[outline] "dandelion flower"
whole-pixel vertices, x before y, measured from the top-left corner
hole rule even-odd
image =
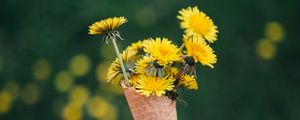
[[[190,60],[186,59],[184,59],[188,62],[194,60],[195,62],[199,62],[203,65],[209,66],[209,67],[213,68],[213,63],[214,65],[217,61],[216,54],[215,56],[214,51],[202,38],[196,37],[186,37],[185,35],[183,40],[186,48],[186,52],[187,56],[192,57],[190,58],[194,58]]]
[[[184,75],[180,77],[179,82],[179,86],[182,87],[189,89],[192,89],[197,90],[198,89],[198,85],[194,75],[189,76],[191,75]]]
[[[179,72],[178,68],[174,67],[171,67],[170,71],[171,75],[175,75]]]
[[[135,72],[139,74],[145,74],[147,67],[149,67],[149,66],[153,60],[154,59],[149,56],[145,56],[141,58],[136,62],[135,68]]]
[[[136,85],[138,80],[140,77],[140,75],[132,75],[130,78],[130,82],[132,86],[135,86]]]
[[[137,82],[137,85],[135,87],[139,93],[148,97],[151,95],[153,95],[160,96],[165,94],[167,92],[165,91],[169,91],[173,90],[174,86],[173,84],[175,80],[173,77],[166,77],[162,78],[149,76],[143,75],[141,75]]]
[[[180,24],[181,28],[185,30],[186,35],[191,36],[196,36],[198,37],[205,38],[208,42],[212,43],[217,40],[217,35],[218,31],[216,26],[214,24],[210,17],[205,14],[205,13],[201,11],[195,6],[196,7],[189,7],[185,9],[183,9],[179,11],[179,15],[177,17],[181,22]]]
[[[89,27],[89,34],[93,35],[102,34],[106,34],[115,30],[123,24],[127,22],[127,19],[123,17],[112,17],[114,18],[109,18],[96,22],[90,26]]]
[[[160,77],[164,77],[167,72],[168,72],[168,67],[170,66],[167,66],[165,67],[159,64],[158,64],[157,60],[154,60],[154,58],[150,56],[144,56],[144,57],[140,59],[136,62],[135,71],[136,73],[141,74],[145,74],[151,76]]]
[[[138,54],[141,49],[142,51],[142,42],[136,42],[138,43],[134,43],[130,46],[125,49],[121,55],[124,63],[125,65],[126,72],[131,73],[135,72],[133,66],[134,68],[135,63],[139,58]],[[107,78],[108,82],[118,83],[119,80],[123,77],[121,68],[118,57],[112,63],[108,69]]]
[[[156,60],[158,64],[164,66],[170,63],[172,63],[180,60],[181,54],[178,52],[180,51],[178,47],[175,45],[171,43],[171,41],[166,38],[157,38],[153,39],[151,38],[149,39],[144,41],[143,46],[144,46],[144,50],[145,52],[150,54],[154,59],[155,60]]]

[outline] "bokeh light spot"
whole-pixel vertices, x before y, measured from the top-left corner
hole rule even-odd
[[[69,64],[69,68],[72,74],[76,75],[74,76],[80,76],[78,77],[86,75],[89,71],[90,70],[91,62],[88,56],[84,54],[77,54],[79,55],[75,55],[71,60]]]
[[[46,59],[41,59],[37,60],[34,64],[32,69],[34,78],[38,80],[46,80],[49,76],[51,71],[51,67],[49,63]]]
[[[265,29],[265,34],[266,38],[267,38],[272,41],[277,42],[279,42],[283,40],[285,36],[285,33],[284,28],[280,23],[276,22],[270,22],[266,24]]]
[[[96,69],[96,73],[95,73],[97,78],[99,82],[104,83],[106,83],[106,79],[107,81],[106,77],[108,70],[108,68],[110,64],[110,62],[102,62],[98,64]]]
[[[80,85],[79,85],[72,87],[72,88],[69,94],[69,99],[73,102],[81,106],[85,104],[87,101],[89,97],[89,91],[87,87]]]
[[[74,79],[72,75],[67,71],[64,70],[59,72],[55,75],[54,81],[54,85],[55,87],[58,91],[63,93],[68,91],[72,86],[74,82]]]
[[[11,108],[12,103],[13,99],[13,94],[12,96],[9,92],[5,91],[3,91],[1,92],[0,90],[0,114],[7,113]]]
[[[108,110],[110,106],[109,106],[110,104],[106,101],[107,100],[99,96],[94,96],[96,97],[91,98],[88,102],[87,106],[88,114],[93,117],[97,119],[106,119],[105,116],[107,114],[111,114],[107,112],[109,111]]]
[[[16,99],[19,95],[19,87],[18,83],[17,83],[14,81],[8,81],[8,82],[4,84],[3,89],[3,90],[8,92],[12,95],[13,99]]]
[[[260,58],[265,60],[269,60],[273,59],[277,51],[277,48],[275,44],[269,40],[265,39],[261,39],[263,40],[259,40],[256,45],[256,52],[259,58],[260,56]]]
[[[82,107],[75,103],[71,102],[69,103],[63,108],[62,112],[62,116],[64,120],[81,120],[81,119],[83,116]]]
[[[31,105],[37,102],[38,99],[40,94],[38,86],[34,85],[36,84],[31,84],[32,83],[25,85],[25,86],[22,91],[21,95],[22,99],[24,102],[25,103]]]

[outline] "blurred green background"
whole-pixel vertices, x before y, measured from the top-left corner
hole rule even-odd
[[[151,37],[166,37],[172,40],[180,46],[183,32],[179,27],[179,21],[176,17],[180,9],[190,6],[197,6],[213,19],[219,30],[218,41],[212,45],[218,56],[218,62],[213,70],[199,65],[197,66],[199,90],[195,91],[182,91],[184,100],[189,104],[186,108],[182,103],[177,103],[178,116],[180,120],[300,120],[300,76],[299,72],[300,62],[299,34],[300,28],[300,1],[294,0],[232,0],[228,1],[218,0],[83,0],[1,0],[0,7],[0,120],[57,120],[67,118],[74,120],[80,118],[84,120],[92,120],[96,119],[111,120],[115,119],[122,120],[132,119],[128,106],[122,92],[119,87],[105,84],[105,72],[109,64],[115,58],[112,46],[105,46],[102,37],[88,36],[88,26],[94,22],[108,17],[121,16],[128,18],[128,23],[122,26],[120,32],[126,40],[119,41],[121,50],[135,41]]]

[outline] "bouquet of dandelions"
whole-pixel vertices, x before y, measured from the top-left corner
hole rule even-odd
[[[212,20],[204,13],[196,7],[189,7],[179,11],[179,15],[177,17],[180,21],[181,28],[184,29],[183,44],[179,48],[168,39],[159,37],[146,39],[133,43],[120,54],[116,41],[117,39],[124,40],[116,29],[128,21],[123,17],[118,17],[110,18],[96,22],[89,27],[89,34],[95,35],[102,34],[107,44],[112,43],[118,58],[114,60],[108,70],[107,76],[108,82],[120,83],[123,88],[125,96],[129,105],[132,115],[135,120],[177,120],[176,105],[176,100],[180,98],[178,91],[181,88],[198,90],[198,85],[196,79],[196,71],[195,67],[197,63],[213,68],[213,64],[217,62],[216,56],[213,49],[207,44],[216,41],[218,31]]]

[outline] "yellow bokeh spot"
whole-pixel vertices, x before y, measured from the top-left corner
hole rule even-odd
[[[1,92],[0,93],[0,114],[3,113],[7,113],[10,109],[13,101],[13,97],[9,92],[5,91]]]
[[[265,29],[265,34],[266,38],[270,40],[275,42],[279,42],[283,40],[285,35],[284,27],[279,23],[277,22],[270,22],[266,24]]]
[[[106,83],[107,79],[106,78],[108,70],[108,68],[110,64],[110,62],[102,62],[98,64],[96,69],[96,73],[95,73],[97,78],[99,82],[104,83]]]
[[[63,71],[58,72],[55,77],[54,84],[55,87],[58,91],[64,93],[62,92],[67,92],[72,86],[74,82],[74,79],[71,74],[67,71],[63,70]]]
[[[87,87],[80,85],[76,86],[72,87],[72,88],[69,94],[69,99],[73,102],[79,105],[79,106],[84,105],[87,101],[89,97],[89,91]]]
[[[105,114],[104,118],[106,119],[104,120],[116,120],[118,117],[118,112],[115,106],[111,105],[109,106],[107,112],[108,110],[108,114]]]
[[[30,105],[35,103],[38,99],[40,94],[38,86],[37,86],[34,84],[27,84],[23,89],[21,95],[21,97],[24,102],[25,103]]]
[[[40,59],[36,61],[33,66],[32,70],[34,78],[38,80],[46,80],[49,76],[51,72],[51,67],[49,63],[46,59]]]
[[[106,114],[104,118],[107,120],[116,120],[118,117],[118,112],[116,107],[112,105],[111,104],[109,108],[108,106],[108,113],[110,114]]]
[[[265,39],[261,39],[263,40],[259,40],[257,43],[256,48],[256,52],[259,58],[260,57],[262,59],[266,60],[270,60],[273,59],[277,51],[277,48],[275,44],[269,40]]]
[[[108,113],[108,108],[109,110],[110,105],[107,100],[99,96],[94,96],[96,97],[91,98],[88,102],[87,106],[88,114],[93,117],[97,119],[106,119],[105,116],[106,114],[110,114],[112,113]]]
[[[62,111],[62,116],[64,120],[81,120],[81,119],[83,116],[82,107],[75,103],[71,102],[69,103],[65,106],[64,107]]]
[[[114,94],[119,95],[123,95],[124,93],[122,87],[118,84],[114,85],[108,84],[101,84],[100,89],[99,87],[99,92],[103,91]]]
[[[100,49],[99,53],[100,51],[100,56],[107,60],[112,60],[116,57],[115,54],[113,47],[108,45],[102,45],[101,44]],[[118,46],[120,47],[119,44]]]
[[[8,92],[12,95],[13,99],[17,98],[19,95],[19,87],[18,83],[17,83],[14,81],[8,81],[8,82],[4,84],[3,89],[3,90]]]
[[[69,64],[69,68],[72,74],[74,74],[74,75],[79,77],[82,76],[86,75],[89,71],[90,70],[91,62],[88,56],[84,54],[79,54],[75,56],[71,59],[71,60]]]

